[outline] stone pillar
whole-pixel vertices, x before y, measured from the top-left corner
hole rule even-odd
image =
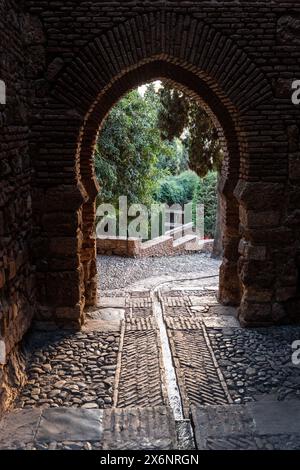
[[[243,289],[243,293],[239,315],[242,326],[261,326],[284,322],[287,320],[287,312],[285,302],[295,295],[297,287],[297,271],[294,261],[287,256],[286,248],[292,241],[292,233],[287,227],[282,225],[282,207],[284,203],[285,188],[284,184],[278,183],[256,182],[248,182],[240,180],[235,193],[240,203],[241,240],[239,246],[240,257],[239,264],[239,272]]]
[[[80,259],[83,266],[84,278],[84,283],[85,305],[90,306],[95,305],[97,301],[97,277],[96,254],[95,218],[96,216],[96,205],[95,200],[91,202],[87,202],[83,207],[83,241],[80,253]]]
[[[221,197],[222,211],[221,209],[222,218],[221,222],[222,228],[222,235],[223,257],[222,264],[220,269],[219,288],[218,298],[221,303],[225,305],[239,305],[241,297],[240,287],[240,282],[238,274],[238,262],[239,256],[238,249],[240,237],[239,232],[239,210],[238,203],[234,194],[234,189],[238,181],[239,159],[239,153],[237,149],[237,143],[235,139],[228,140],[230,147],[228,152],[226,140],[222,143],[225,151],[221,174],[218,187]]]
[[[49,188],[44,192],[40,190],[35,191],[36,208],[41,224],[41,232],[34,242],[33,250],[37,271],[38,295],[39,306],[37,319],[45,321],[55,321],[60,324],[72,327],[79,328],[83,321],[83,310],[85,302],[84,295],[84,276],[83,267],[80,261],[80,254],[83,242],[82,229],[82,205],[87,199],[87,195],[82,185],[78,182],[76,186],[65,185]]]
[[[97,136],[94,128],[89,133],[86,128],[84,134],[81,144],[80,163],[80,173],[81,181],[84,186],[88,199],[83,206],[82,215],[83,241],[80,253],[80,260],[83,266],[84,278],[84,285],[85,305],[90,306],[95,305],[97,301],[97,274],[96,257],[97,253],[95,228],[96,212],[96,198],[100,190],[100,188],[95,174],[94,159],[94,153]]]
[[[222,199],[223,208],[222,211],[223,215],[222,226],[223,252],[223,258],[220,270],[219,289],[219,301],[225,305],[239,305],[241,293],[240,292],[240,281],[238,275],[238,249],[240,238],[239,233],[238,206],[237,201],[232,197],[227,199],[223,194]]]

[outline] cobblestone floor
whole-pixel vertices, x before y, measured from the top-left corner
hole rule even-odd
[[[112,405],[113,390],[119,346],[119,332],[104,333],[93,331],[95,332],[70,334],[70,332],[34,333],[30,339],[27,347],[30,351],[31,356],[27,372],[28,380],[15,406],[22,408],[28,408],[38,406],[63,407],[104,408]]]
[[[264,395],[272,396],[279,401],[300,398],[300,368],[291,363],[292,343],[300,338],[300,327],[290,327],[280,327],[245,330],[228,328],[220,329],[208,329],[210,340],[218,363],[225,379],[231,395],[235,403],[243,403],[261,399]]]
[[[100,442],[93,442],[85,441],[87,442],[79,441],[73,441],[65,440],[67,441],[59,442],[54,441],[52,442],[40,442],[20,443],[19,446],[16,442],[15,450],[37,450],[42,451],[42,450],[46,451],[57,450],[102,450],[102,446]]]
[[[217,277],[213,277],[219,263],[204,256],[191,255],[154,261],[154,269],[148,269],[149,261],[140,260],[139,272],[131,275],[124,281],[119,261],[101,275],[102,283],[108,290],[102,291],[98,306],[88,312],[86,325],[81,333],[62,331],[45,332],[34,331],[29,335],[26,345],[28,357],[28,381],[15,405],[16,420],[10,413],[0,425],[0,448],[66,449],[153,448],[159,449],[176,447],[189,448],[193,446],[192,440],[183,445],[175,431],[176,427],[172,416],[169,378],[164,352],[167,341],[182,402],[183,420],[189,420],[192,416],[198,448],[215,449],[238,448],[243,449],[300,448],[300,425],[296,424],[290,429],[286,416],[296,415],[296,423],[300,423],[300,368],[291,363],[293,341],[300,339],[300,325],[246,330],[239,326],[235,308],[219,306],[216,297]],[[153,276],[155,269],[160,266],[162,271],[173,264],[174,270],[185,262],[188,274],[185,282],[183,272],[170,277]],[[267,425],[264,421],[253,428],[252,412],[260,417],[266,415]],[[160,321],[156,315],[159,304],[167,340],[162,336]],[[197,266],[205,279],[196,279],[195,270]],[[263,403],[259,412],[247,407]],[[136,266],[136,262],[127,264],[129,270]],[[210,265],[208,277],[204,275],[206,266]],[[116,277],[108,282],[112,269]],[[125,290],[121,287],[127,283],[131,285]],[[219,415],[210,411],[220,409]],[[203,427],[206,419],[209,424]]]

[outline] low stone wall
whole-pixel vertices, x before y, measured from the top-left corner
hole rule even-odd
[[[203,241],[203,246],[200,251],[203,253],[211,254],[213,251],[214,243],[214,239],[208,239]]]
[[[124,237],[108,237],[106,238],[97,238],[97,253],[104,255],[112,255],[125,256],[132,257],[139,256],[141,243],[139,239],[136,238],[128,239]]]
[[[114,255],[128,257],[148,257],[171,256],[197,251],[198,252],[211,253],[213,248],[213,240],[204,240],[203,245],[198,248],[191,248],[190,244],[193,240],[193,236],[188,239],[183,238],[176,241],[172,236],[166,235],[144,242],[137,238],[114,237],[100,238],[97,239],[97,253],[100,255]]]

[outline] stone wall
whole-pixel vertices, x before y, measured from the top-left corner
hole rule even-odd
[[[300,302],[299,285],[300,259],[300,150],[299,145],[300,117],[299,108],[291,103],[291,82],[300,78],[299,0],[272,1],[268,0],[180,1],[172,0],[143,1],[27,0],[0,0],[0,77],[8,84],[8,104],[0,109],[0,154],[1,176],[0,213],[0,303],[1,341],[5,343],[5,359],[13,351],[28,327],[35,310],[34,279],[37,287],[37,315],[39,319],[79,328],[84,320],[84,305],[95,303],[96,281],[95,199],[98,189],[94,173],[93,152],[99,127],[110,109],[124,93],[146,81],[160,78],[176,84],[195,98],[208,110],[218,129],[225,156],[220,186],[223,208],[223,239],[224,255],[220,278],[220,300],[226,304],[240,304],[240,320],[245,325],[269,325],[278,322],[299,321]]]
[[[34,56],[37,45],[37,38],[30,34],[31,28],[30,17],[22,12],[19,1],[5,0],[0,2],[0,79],[5,82],[7,91],[6,105],[0,106],[0,268],[0,414],[3,405],[9,405],[23,379],[23,368],[18,349],[18,344],[30,325],[35,309],[34,268],[30,261],[30,246],[32,239],[32,215],[31,186],[32,172],[29,141],[29,107],[31,92],[29,80],[34,71]]]
[[[36,176],[34,184],[35,190],[36,249],[40,311],[45,318],[79,326],[84,320],[84,306],[95,301],[95,238],[94,233],[95,199],[97,192],[93,162],[93,151],[98,130],[107,113],[123,94],[145,81],[157,78],[163,78],[183,88],[206,108],[217,126],[225,154],[225,159],[220,187],[224,209],[223,232],[224,257],[220,275],[220,300],[226,304],[240,304],[240,319],[244,325],[266,324],[293,319],[298,312],[299,242],[298,224],[299,180],[297,175],[298,155],[299,109],[291,103],[291,81],[300,75],[299,26],[300,5],[298,1],[243,0],[239,1],[178,1],[174,0],[106,2],[27,0],[28,12],[40,18],[47,39],[46,61],[36,83],[39,96],[35,108],[36,123],[32,127]]]
[[[110,256],[112,255],[130,257],[138,257],[140,252],[140,247],[141,243],[139,239],[128,239],[125,237],[115,237],[111,236],[113,237],[97,238],[96,242],[97,252],[100,255],[106,255]]]
[[[196,237],[190,237],[177,239],[177,243],[171,235],[165,235],[143,242],[139,238],[114,237],[101,237],[97,238],[96,243],[97,251],[98,255],[105,255],[109,256],[114,255],[119,256],[139,258],[153,257],[172,256],[183,254],[198,252],[207,253],[211,253],[213,248],[213,240],[204,240],[201,245],[198,241],[197,247],[191,246],[191,242],[196,240]]]

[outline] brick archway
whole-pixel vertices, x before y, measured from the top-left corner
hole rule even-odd
[[[41,165],[44,159],[48,165],[52,155],[59,169],[44,181],[42,175],[36,179],[37,187],[43,186],[43,236],[36,240],[37,250],[48,269],[39,270],[38,280],[43,315],[60,322],[78,325],[83,321],[83,306],[95,302],[95,252],[92,228],[94,217],[94,203],[97,187],[93,171],[92,156],[97,130],[110,108],[124,93],[142,82],[156,78],[165,78],[180,84],[203,101],[221,130],[227,150],[227,156],[223,174],[222,194],[226,205],[225,218],[224,257],[221,271],[220,298],[224,303],[237,303],[241,299],[240,318],[243,324],[270,324],[285,316],[283,300],[276,297],[275,290],[281,287],[273,271],[272,251],[277,249],[269,246],[270,229],[277,229],[284,209],[281,196],[287,174],[286,162],[281,157],[288,147],[285,128],[274,100],[271,86],[259,67],[249,58],[245,51],[218,30],[192,17],[160,11],[139,16],[120,24],[105,34],[88,43],[71,63],[62,71],[54,82],[48,104],[43,110],[44,125],[39,134],[40,142],[36,159]],[[272,154],[276,162],[277,178],[270,178],[270,170],[264,162],[265,155]],[[41,221],[41,205],[37,204],[35,217]],[[275,125],[280,147],[274,141],[273,124]],[[268,184],[268,198],[263,198],[264,184]],[[56,218],[59,211],[62,219]]]
[[[6,84],[6,105],[0,105],[0,166],[1,178],[0,211],[0,386],[0,411],[10,401],[22,379],[18,346],[34,317],[43,321],[42,328],[48,328],[47,320],[78,328],[83,323],[83,305],[94,301],[95,272],[92,228],[93,216],[93,199],[97,190],[91,165],[93,145],[98,126],[111,106],[127,91],[141,81],[163,75],[203,99],[222,128],[228,151],[221,189],[226,205],[225,257],[222,265],[220,298],[225,302],[240,300],[240,320],[243,325],[271,325],[299,321],[300,301],[300,110],[291,100],[292,81],[300,79],[300,57],[298,24],[300,9],[298,0],[285,2],[220,0],[212,6],[211,2],[169,0],[150,2],[141,0],[117,2],[85,1],[5,0],[0,3],[0,33],[3,52],[0,62],[1,78]]]
[[[238,181],[240,164],[239,141],[234,123],[229,112],[226,108],[201,78],[178,65],[174,65],[170,60],[154,59],[144,64],[133,68],[116,81],[100,98],[85,122],[79,144],[80,157],[79,158],[81,181],[90,198],[83,206],[83,239],[82,258],[85,276],[85,297],[88,304],[94,304],[96,291],[95,246],[94,224],[95,218],[95,199],[99,190],[94,171],[93,155],[98,133],[107,114],[120,98],[130,90],[145,82],[157,79],[165,80],[180,88],[205,108],[215,124],[224,150],[224,164],[220,188],[224,205],[224,258],[221,271],[220,290],[220,299],[223,303],[237,305],[240,301],[240,285],[237,271],[239,235],[238,231],[239,221],[238,204],[233,193]]]

